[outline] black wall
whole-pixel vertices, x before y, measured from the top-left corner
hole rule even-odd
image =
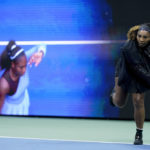
[[[110,5],[112,8],[113,25],[113,29],[117,32],[124,34],[126,33],[129,28],[137,24],[146,23],[146,22],[150,22],[150,0],[107,0]]]

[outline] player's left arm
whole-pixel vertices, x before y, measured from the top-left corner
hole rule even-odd
[[[29,56],[30,53],[31,55],[29,58],[28,63],[31,67],[33,63],[34,64],[36,65],[34,66],[38,66],[39,64],[42,60],[43,56],[45,56],[46,52],[46,45],[39,45],[35,47],[34,47],[28,51],[27,52],[29,53],[25,54]]]

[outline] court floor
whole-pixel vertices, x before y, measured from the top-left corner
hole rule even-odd
[[[103,150],[113,148],[116,150],[123,149],[121,150],[128,149],[137,149],[141,150],[150,149],[150,137],[149,139],[150,132],[149,128],[150,126],[150,122],[145,122],[143,135],[144,145],[142,146],[136,146],[132,144],[134,139],[135,131],[135,125],[134,121],[107,120],[103,120],[99,119],[100,120],[88,119],[81,119],[59,118],[48,118],[26,117],[12,117],[0,116],[0,145],[3,150],[7,150],[13,147],[13,150],[17,150],[32,149],[37,146],[39,150],[45,148],[45,150],[51,148],[57,150],[72,150],[77,149],[79,150],[84,147],[85,150],[96,150],[101,147]]]

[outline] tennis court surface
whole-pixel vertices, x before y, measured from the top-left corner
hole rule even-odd
[[[0,116],[0,149],[3,150],[150,150],[150,137],[149,139],[150,132],[149,128],[150,122],[145,122],[144,131],[144,145],[133,145],[134,136],[135,132],[135,126],[134,121],[126,121],[104,120],[82,119],[73,119],[51,118],[41,118],[19,117],[8,117]]]

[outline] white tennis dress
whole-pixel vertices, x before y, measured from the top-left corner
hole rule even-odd
[[[28,115],[29,113],[29,106],[30,106],[28,90],[27,89],[29,83],[28,68],[29,70],[28,66],[27,69],[24,75],[20,77],[18,85],[17,90],[12,96],[7,95],[5,98],[3,106],[1,112],[1,114],[6,115]],[[25,51],[25,53],[27,57],[27,59],[31,57],[30,56],[34,53],[38,51],[42,51],[41,50],[44,52],[44,56],[46,52],[46,46],[44,45],[38,45],[40,46],[36,46],[32,48],[27,51]]]

